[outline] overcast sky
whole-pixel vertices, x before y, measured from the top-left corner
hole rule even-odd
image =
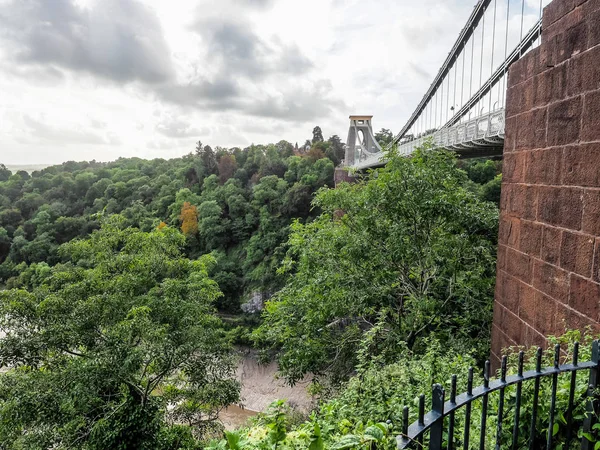
[[[326,138],[335,133],[346,139],[349,114],[374,114],[374,127],[399,130],[425,92],[473,8],[474,0],[0,0],[0,162],[7,164],[59,163],[68,160],[108,160],[130,156],[170,158],[192,152],[196,141],[226,147],[275,142],[283,139],[301,144],[311,136],[313,126],[320,125]]]

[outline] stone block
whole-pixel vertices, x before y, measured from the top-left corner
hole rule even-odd
[[[518,184],[506,184],[502,189],[506,191],[504,207],[507,214],[527,220],[535,220],[537,213],[537,201],[538,203],[537,187],[528,185]]]
[[[525,220],[521,222],[520,227],[519,250],[524,253],[535,257],[539,257],[541,252],[543,226],[538,223]]]
[[[578,2],[582,5],[584,16],[587,16],[592,13],[598,10],[600,10],[600,0],[578,0]]]
[[[525,165],[526,171],[525,180],[529,183],[548,185],[560,185],[562,182],[563,147],[554,147],[547,149],[540,149],[526,152],[527,159]]]
[[[515,142],[516,130],[517,121],[515,116],[511,117],[507,117],[505,121],[505,137],[503,153],[506,154],[514,151],[515,146]]]
[[[508,247],[506,257],[506,270],[507,274],[511,275],[518,279],[523,281],[528,284],[531,284],[533,271],[532,270],[532,258],[528,255]],[[517,297],[518,299],[518,292]]]
[[[526,153],[518,151],[504,155],[502,166],[503,181],[510,183],[520,183],[524,181],[526,162]]]
[[[596,322],[600,322],[600,284],[594,282],[588,279],[583,278],[575,274],[571,274],[570,287],[570,298],[569,303],[571,307],[586,317],[591,321]]]
[[[514,86],[510,86],[507,90],[506,99],[506,110],[505,108],[506,119],[511,118],[521,113],[526,110],[523,106],[524,90],[525,85],[522,83]]]
[[[584,191],[583,206],[582,231],[588,233],[598,236],[600,236],[600,189],[587,189]]]
[[[600,238],[597,237],[595,241],[595,248],[593,265],[592,274],[592,280],[598,283],[600,283]]]
[[[545,335],[553,333],[555,328],[555,321],[557,304],[555,300],[538,291],[536,292],[535,319],[533,325],[539,332]]]
[[[556,23],[555,27],[565,30],[558,35],[558,45],[556,55],[556,63],[559,64],[574,56],[587,50],[588,38],[588,24],[583,19],[582,8],[577,8],[564,19]]]
[[[558,265],[559,261],[562,236],[562,231],[561,229],[548,226],[543,227],[542,239],[541,258],[547,262],[554,265]]]
[[[534,80],[534,84],[536,89],[535,93],[534,106],[539,107],[544,106],[554,101],[565,99],[567,88],[567,74],[568,64],[562,64],[558,66],[550,68],[544,72],[536,76]]]
[[[513,63],[509,68],[508,75],[508,84],[509,90],[526,81],[529,76],[527,72],[527,66],[530,55],[526,53],[526,55]],[[510,94],[507,93],[507,98],[508,100]]]
[[[565,18],[571,10],[572,11],[575,7],[575,0],[554,0],[544,8],[543,13],[542,26],[543,30],[547,30],[555,23],[560,20]],[[542,33],[542,39],[544,39],[544,35]]]
[[[526,345],[528,346],[539,347],[543,349],[547,348],[548,344],[545,335],[543,335],[538,331],[532,327],[528,326],[526,332]]]
[[[541,109],[536,109],[517,116],[516,134],[515,143],[515,151],[543,148],[546,146],[547,111],[545,107]]]
[[[564,184],[588,187],[600,187],[600,143],[594,143],[592,144],[584,144],[565,147],[563,167],[564,167]]]
[[[567,228],[573,230],[580,230],[581,228],[583,205],[583,190],[579,188],[565,187],[547,187],[543,186],[539,188],[538,211],[538,221],[551,225]]]
[[[557,146],[578,143],[580,136],[580,129],[582,101],[580,96],[573,98],[553,103],[549,106],[548,115],[548,127],[547,140],[548,146]]]
[[[508,338],[512,341],[517,344],[521,344],[525,342],[526,334],[526,325],[521,319],[516,316],[507,316],[504,321],[503,328]]]
[[[547,334],[558,336],[564,334],[567,330],[571,329],[570,322],[571,309],[568,305],[561,303],[556,303],[556,309],[554,318],[553,323],[553,329]]]
[[[585,94],[583,104],[583,109],[581,129],[581,141],[583,142],[600,141],[600,89],[599,91],[589,92]],[[597,62],[600,66],[600,61]]]
[[[505,269],[506,251],[507,247],[504,245],[500,244],[498,245],[497,262],[497,271]]]
[[[588,49],[600,44],[600,9],[589,12],[587,21],[588,25],[588,38],[587,47]]]
[[[519,307],[518,314],[521,319],[525,322],[531,326],[534,326],[536,318],[537,311],[536,306],[536,295],[537,291],[532,287],[523,283],[521,283],[519,287]]]
[[[504,244],[510,247],[517,248],[519,247],[520,219],[513,218],[508,216],[502,215],[500,219],[499,228],[499,243]]]
[[[533,286],[537,289],[559,302],[566,304],[568,303],[569,293],[569,274],[558,267],[536,259],[534,262]]]
[[[569,60],[568,77],[568,84],[567,91],[569,95],[577,95],[584,92],[593,91],[600,89],[600,59],[600,46],[597,46],[577,56],[575,56]]]
[[[560,256],[560,267],[570,272],[573,272],[590,279],[593,264],[594,246],[594,237],[590,235],[570,232],[565,230],[562,237]]]

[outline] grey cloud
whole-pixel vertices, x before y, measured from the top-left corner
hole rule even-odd
[[[51,66],[24,66],[11,63],[13,62],[4,61],[0,61],[0,71],[11,75],[16,78],[34,83],[39,85],[50,86],[56,86],[61,84],[65,79],[65,75],[63,71]]]
[[[313,63],[303,55],[299,48],[293,45],[286,45],[276,38],[266,41],[258,36],[249,22],[231,19],[226,17],[199,18],[194,27],[195,32],[200,35],[208,57],[210,66],[218,66],[220,76],[242,76],[253,80],[262,79],[278,74],[292,74],[301,69],[313,68]]]
[[[95,3],[92,9],[81,8],[69,0],[14,0],[6,5],[0,13],[0,36],[11,44],[14,50],[13,56],[18,62],[33,65],[52,65],[76,71],[85,72],[119,82],[138,80],[150,83],[164,82],[173,76],[171,56],[159,22],[155,14],[135,0],[103,0]]]
[[[157,124],[155,128],[157,132],[167,137],[176,139],[196,136],[197,137],[208,134],[211,131],[205,127],[201,129],[195,127],[181,118],[172,119],[174,118],[170,118],[164,120]]]
[[[210,69],[211,75],[203,75],[188,84],[168,83],[156,87],[155,91],[160,99],[181,106],[214,111],[230,112],[235,111],[245,114],[276,118],[285,121],[299,121],[326,114],[332,109],[329,97],[330,87],[322,90],[323,81],[316,81],[308,88],[286,89],[286,85],[309,84],[307,73],[315,66],[296,45],[289,45],[274,37],[267,40],[258,35],[249,20],[220,15],[205,16],[199,11],[200,16],[191,29],[200,37],[206,58],[202,63]],[[269,7],[273,1],[246,0],[235,4],[236,8]],[[273,91],[281,94],[275,97],[264,94]]]
[[[285,121],[299,122],[323,118],[347,109],[347,105],[341,100],[331,98],[330,94],[332,87],[330,81],[319,81],[306,88],[298,87],[284,91],[280,97],[275,97],[271,96],[248,105],[246,112],[250,114],[270,118],[274,118]]]
[[[109,133],[105,136],[100,135],[90,131],[81,129],[65,128],[58,128],[52,127],[40,120],[28,115],[22,117],[23,123],[28,129],[27,135],[37,140],[42,140],[50,142],[73,144],[111,145],[118,145],[121,141],[116,135]]]
[[[218,109],[235,106],[237,97],[242,94],[237,84],[234,80],[219,80],[212,82],[205,79],[201,79],[187,84],[167,83],[156,87],[156,92],[159,98],[177,105],[195,107],[215,107]]]

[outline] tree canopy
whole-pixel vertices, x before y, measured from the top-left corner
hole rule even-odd
[[[471,183],[450,153],[423,149],[408,159],[392,152],[387,166],[358,183],[320,192],[314,202],[324,213],[308,224],[296,223],[289,241],[290,248],[282,270],[294,272],[286,285],[267,305],[263,316],[264,322],[254,335],[258,343],[276,353],[281,372],[293,383],[309,373],[343,379],[355,370],[359,347],[372,357],[393,362],[400,341],[406,342],[410,350],[418,350],[423,338],[433,334],[446,345],[465,350],[473,348],[479,357],[487,357],[495,271],[495,247],[497,236],[497,208],[492,204],[481,200],[471,189]]]
[[[215,420],[220,409],[239,399],[239,387],[234,375],[235,364],[219,320],[214,313],[214,302],[221,295],[217,283],[209,278],[208,271],[214,261],[209,255],[192,262],[181,254],[186,238],[169,226],[149,232],[126,227],[124,218],[115,216],[88,238],[64,244],[58,251],[65,262],[52,267],[42,266],[29,268],[36,275],[29,289],[14,289],[0,292],[0,326],[4,334],[0,340],[0,365],[14,369],[0,376],[0,443],[3,448],[134,448],[157,448],[162,435],[169,432],[168,424],[187,424],[200,434]]]
[[[284,254],[290,225],[295,218],[306,222],[318,214],[310,205],[314,194],[321,187],[333,185],[333,171],[343,154],[343,145],[337,136],[332,136],[329,142],[316,142],[314,149],[305,154],[295,154],[293,144],[282,140],[275,144],[250,146],[244,149],[213,147],[197,142],[195,153],[169,160],[120,159],[111,163],[85,162],[69,162],[31,173],[21,172],[13,174],[0,165],[0,286],[18,287],[20,273],[27,265],[44,262],[51,265],[61,262],[59,246],[76,238],[86,237],[100,226],[101,218],[116,214],[123,216],[128,224],[149,232],[161,223],[182,229],[186,239],[185,254],[191,258],[214,251],[217,263],[210,271],[226,295],[217,302],[220,309],[235,313],[243,302],[257,294],[267,297],[281,286],[283,280],[274,273]]]

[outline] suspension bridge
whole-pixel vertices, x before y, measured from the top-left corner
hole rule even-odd
[[[351,116],[344,165],[355,170],[361,170],[385,165],[385,150],[397,145],[399,153],[407,156],[426,141],[431,140],[436,147],[453,150],[463,158],[502,155],[504,140],[507,80],[509,67],[529,51],[538,46],[541,40],[543,8],[550,0],[480,0],[476,5],[434,80],[413,113],[387,148],[382,149],[374,138],[370,116]]]

